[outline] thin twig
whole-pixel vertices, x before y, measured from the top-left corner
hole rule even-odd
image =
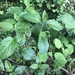
[[[60,69],[64,71],[69,75],[72,75],[69,71],[64,68]]]
[[[9,58],[7,58],[8,60],[14,63],[17,63],[15,61]]]
[[[73,74],[75,71],[75,69],[73,69],[72,72]]]

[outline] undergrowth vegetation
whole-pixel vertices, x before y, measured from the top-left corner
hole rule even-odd
[[[75,0],[20,0],[19,2],[19,0],[12,2],[9,1],[11,0],[7,0],[5,1],[0,3],[0,75],[74,75],[75,69]]]

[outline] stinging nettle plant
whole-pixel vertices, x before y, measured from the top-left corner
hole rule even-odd
[[[54,74],[60,75],[58,74],[63,75],[62,71],[64,71],[66,75],[67,74],[72,74],[72,69],[74,69],[72,65],[72,62],[74,65],[75,58],[74,60],[71,56],[74,52],[75,38],[74,40],[75,26],[75,20],[73,16],[67,12],[64,13],[58,6],[59,6],[65,9],[66,8],[61,5],[66,1],[64,0],[53,0],[53,2],[49,1],[50,4],[48,4],[48,1],[42,0],[34,0],[36,1],[28,0],[24,0],[23,3],[23,5],[19,6],[13,6],[8,8],[7,10],[7,14],[11,14],[13,17],[9,19],[3,20],[5,21],[0,22],[0,28],[2,28],[2,32],[7,33],[8,31],[9,35],[8,35],[1,40],[0,45],[0,67],[0,71],[5,71],[10,75],[14,75],[26,73],[26,74],[43,75],[47,74],[48,75],[56,75]],[[57,15],[56,19],[54,18],[50,18],[49,15],[50,12],[47,11],[51,10],[53,14],[56,13],[58,13],[58,17]],[[45,4],[47,3],[46,7],[45,7],[46,9],[43,8],[43,4],[45,3]],[[58,7],[54,9],[54,7],[52,3],[58,4],[54,6],[56,7],[56,6]],[[67,64],[69,67],[66,68]],[[51,5],[51,6],[48,5],[52,4]],[[69,70],[69,71],[67,70],[68,68]],[[11,34],[13,33],[14,35]]]

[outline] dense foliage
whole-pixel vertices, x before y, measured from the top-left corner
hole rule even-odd
[[[13,0],[7,0],[5,1],[0,3],[0,73],[1,73],[0,75],[74,75],[75,69],[75,47],[75,12],[75,0],[20,0],[16,0],[16,4],[15,2],[10,2]]]

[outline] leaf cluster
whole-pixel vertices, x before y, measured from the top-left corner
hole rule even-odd
[[[73,12],[71,11],[68,12],[68,10],[66,4],[67,2],[64,0],[52,0],[54,1],[46,0],[20,0],[20,1],[19,5],[14,6],[10,6],[6,9],[6,13],[8,17],[10,15],[12,16],[0,22],[0,30],[1,28],[0,35],[1,35],[0,40],[0,71],[2,72],[6,72],[3,74],[8,75],[22,75],[26,74],[35,75],[63,75],[65,72],[65,75],[72,75],[74,74],[75,62],[75,55],[74,57],[75,51],[74,52],[75,46],[75,16]],[[69,1],[68,1],[68,2],[72,3]],[[73,10],[74,12],[74,9]]]

